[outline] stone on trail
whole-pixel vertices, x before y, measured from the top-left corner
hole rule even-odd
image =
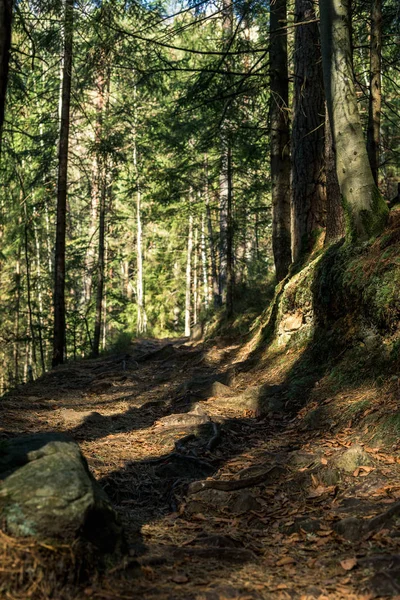
[[[282,385],[262,385],[250,387],[245,391],[234,397],[218,399],[217,404],[223,408],[229,408],[243,410],[249,410],[254,412],[259,415],[266,415],[272,413],[279,413],[284,411],[284,403],[282,399],[282,393],[287,389]]]
[[[231,393],[231,389],[226,385],[218,381],[214,381],[214,382],[207,386],[203,388],[193,392],[193,395],[197,398],[202,400],[206,400],[212,397],[225,397]]]
[[[10,440],[3,442],[0,448],[0,517],[8,533],[16,537],[32,537],[38,540],[56,540],[66,542],[79,539],[89,542],[104,553],[111,553],[123,548],[123,531],[105,493],[91,474],[85,459],[81,453],[78,445],[66,436],[59,434],[39,434]]]
[[[360,445],[354,444],[349,448],[344,451],[339,457],[334,457],[332,461],[335,467],[346,473],[350,474],[354,472],[358,467],[363,466],[367,466],[373,464],[369,456],[363,449]]]

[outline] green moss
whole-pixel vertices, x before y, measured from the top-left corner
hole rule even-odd
[[[360,240],[368,240],[381,234],[385,227],[388,219],[389,209],[380,192],[375,186],[372,196],[372,201],[370,210],[362,210],[359,215],[362,231],[357,227],[358,215],[355,215],[352,205],[348,202],[346,198],[342,197],[342,205],[344,210],[347,240],[354,243]]]
[[[389,213],[389,209],[377,187],[375,187],[373,193],[371,210],[367,211],[361,211],[361,217],[364,228],[368,235],[368,237],[374,237],[382,233],[386,225]]]

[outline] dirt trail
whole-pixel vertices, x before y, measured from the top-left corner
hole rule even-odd
[[[400,531],[395,522],[400,514],[400,460],[397,454],[361,445],[350,428],[335,433],[308,429],[302,415],[276,411],[263,418],[234,400],[248,388],[263,381],[263,373],[241,362],[239,346],[208,346],[150,340],[137,343],[126,354],[71,364],[60,368],[4,398],[1,407],[2,439],[23,434],[55,430],[68,433],[79,443],[93,473],[106,490],[125,525],[131,556],[100,583],[87,584],[76,592],[76,598],[123,599],[127,598],[204,600],[245,599],[377,598],[400,595]]]

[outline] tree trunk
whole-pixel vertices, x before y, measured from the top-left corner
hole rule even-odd
[[[65,28],[64,61],[62,97],[62,109],[59,148],[59,161],[57,207],[56,241],[55,254],[55,277],[54,300],[54,327],[53,350],[53,367],[63,363],[65,357],[66,333],[65,298],[65,256],[66,234],[66,212],[68,161],[69,135],[72,67],[74,0],[65,0]]]
[[[198,228],[196,225],[194,236],[194,257],[193,280],[193,324],[197,326],[199,314],[199,298],[198,275]]]
[[[103,301],[105,274],[105,230],[106,210],[107,188],[107,175],[106,170],[108,167],[106,160],[102,170],[102,176],[101,191],[99,209],[99,236],[98,257],[97,272],[98,270],[97,281],[96,304],[96,311],[93,344],[93,349],[92,353],[94,357],[98,357],[99,353],[103,312]]]
[[[380,161],[380,139],[381,117],[382,95],[381,75],[382,59],[382,0],[372,0],[371,15],[370,66],[370,82],[369,111],[367,135],[367,146],[369,159],[373,177],[377,187]]]
[[[134,90],[134,116],[135,120],[134,135],[133,157],[134,161],[134,170],[136,181],[136,203],[137,233],[136,255],[137,263],[137,280],[136,284],[137,298],[137,334],[142,335],[146,333],[147,329],[147,317],[145,307],[143,275],[143,244],[142,240],[143,236],[141,210],[141,190],[137,154],[137,90],[135,85]]]
[[[202,214],[201,229],[201,252],[202,266],[203,282],[204,304],[204,308],[207,310],[209,306],[209,294],[208,277],[207,258],[205,236],[205,219],[204,214]]]
[[[218,277],[216,253],[214,245],[214,236],[210,203],[208,176],[208,166],[207,155],[205,158],[205,200],[207,221],[208,237],[210,251],[211,269],[212,283],[213,301],[215,309],[221,305],[221,298],[219,292],[219,282]]]
[[[326,184],[326,198],[327,208],[326,229],[325,246],[342,239],[345,235],[345,229],[344,214],[342,205],[340,188],[337,176],[335,152],[329,118],[326,112],[325,123],[325,162]]]
[[[222,302],[225,306],[228,314],[232,314],[233,292],[233,235],[232,212],[232,139],[227,115],[225,115],[221,127],[221,160],[220,183],[220,256],[219,289],[219,293]],[[223,0],[222,21],[222,42],[224,48],[228,48],[230,43],[233,31],[233,5],[232,0]],[[230,78],[228,74],[228,86],[229,88]]]
[[[111,190],[111,182],[109,181],[110,165],[109,157],[102,148],[97,160],[99,169],[99,173],[98,177],[100,190],[99,207],[99,238],[98,245],[97,278],[96,307],[95,325],[93,343],[93,356],[98,356],[99,354],[102,324],[103,318],[103,307],[105,280],[105,243],[106,221],[106,209],[107,199]],[[104,128],[104,119],[107,117],[109,109],[110,85],[111,74],[109,65],[104,65],[104,69],[106,73],[104,80],[104,84],[100,89],[100,95],[104,97],[97,108],[103,112],[98,117],[98,121],[100,125],[100,140],[102,141],[105,135]]]
[[[20,320],[21,294],[21,247],[18,245],[15,272],[15,308],[14,331],[13,359],[14,365],[14,384],[17,385],[19,381],[19,342]]]
[[[338,178],[347,219],[347,236],[354,241],[366,240],[382,231],[387,223],[388,209],[375,183],[364,141],[362,126],[358,109],[352,70],[350,35],[350,26],[348,14],[348,0],[320,0],[321,30],[323,65],[325,88],[329,114],[336,151],[336,165]]]
[[[228,151],[228,165],[227,180],[228,186],[227,209],[227,223],[228,227],[227,232],[227,279],[226,302],[226,306],[227,316],[230,317],[233,315],[234,305],[234,288],[235,282],[234,259],[234,235],[233,212],[233,185],[232,162],[232,149],[230,144]]]
[[[324,140],[325,106],[318,23],[317,25],[313,0],[296,0],[295,11],[295,21],[298,25],[295,30],[294,114],[292,136],[292,249],[294,262],[311,253],[319,242],[324,231],[326,220],[326,205],[324,172],[325,164]]]
[[[5,107],[7,88],[8,83],[9,65],[11,42],[12,16],[13,4],[13,0],[0,0],[0,155],[1,153],[2,139],[5,111]]]
[[[190,338],[191,328],[191,283],[192,279],[191,270],[192,255],[193,245],[193,216],[190,214],[189,221],[188,241],[187,254],[186,283],[185,313],[185,336]]]
[[[273,250],[277,280],[280,281],[286,277],[291,263],[291,225],[290,202],[290,169],[289,114],[288,108],[289,96],[288,65],[287,40],[287,5],[286,0],[277,0],[271,5],[270,20],[270,94],[271,160],[271,185],[273,216]]]

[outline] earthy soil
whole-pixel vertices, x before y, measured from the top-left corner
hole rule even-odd
[[[222,600],[227,599],[362,599],[400,596],[400,460],[397,444],[392,448],[367,443],[368,436],[348,421],[338,425],[336,416],[315,425],[310,419],[310,408],[293,409],[282,401],[282,371],[251,365],[240,346],[147,340],[133,345],[126,354],[73,363],[60,368],[4,397],[1,404],[1,439],[37,432],[65,431],[79,443],[93,473],[106,490],[125,527],[130,554],[103,576],[83,581],[53,595],[38,584],[24,589],[24,574],[12,579],[13,566],[0,568],[3,598],[148,599]],[[272,398],[277,400],[267,415],[239,404],[245,391],[260,384],[270,386]],[[365,388],[361,394],[378,397],[386,392]],[[332,397],[321,398],[320,391],[319,405],[328,407]],[[340,400],[352,403],[349,394]],[[3,545],[12,541],[5,536]],[[360,396],[360,388],[352,393]]]

